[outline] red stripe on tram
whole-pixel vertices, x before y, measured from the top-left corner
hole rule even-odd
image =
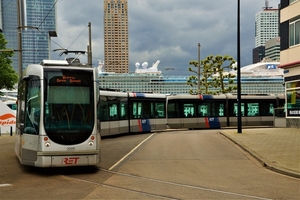
[[[142,126],[141,119],[138,119],[138,127],[140,132],[142,132],[143,128],[142,130]]]

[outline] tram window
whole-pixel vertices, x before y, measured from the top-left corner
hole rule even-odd
[[[263,102],[259,104],[260,106],[260,116],[273,116],[274,112],[274,107],[273,103],[267,102]]]
[[[212,102],[211,107],[211,116],[225,116],[225,111],[224,107],[225,107],[224,103],[220,102]]]
[[[49,103],[60,104],[67,104],[71,103],[72,104],[76,103],[83,104],[89,104],[90,102],[90,98],[89,100],[90,94],[90,89],[89,87],[69,86],[50,86],[49,89],[49,94],[50,98],[49,99]],[[55,95],[58,94],[60,95]]]
[[[109,106],[109,112],[110,120],[118,120],[118,107],[116,103],[110,103]]]
[[[175,118],[180,117],[180,115],[178,111],[180,110],[179,107],[179,103],[171,103],[169,102],[167,106],[168,118]]]
[[[132,105],[132,117],[133,119],[137,119],[141,118],[142,112],[141,114],[142,108],[142,103],[140,102],[133,102]]]
[[[125,102],[121,101],[120,104],[120,119],[127,119],[127,102]]]
[[[27,113],[25,121],[25,127],[24,132],[28,134],[39,134],[40,114],[40,94],[41,90],[40,85],[40,81],[38,77],[34,78],[32,78],[28,83],[27,91],[26,104]]]
[[[20,126],[20,124],[24,124],[26,115],[25,108],[25,104],[26,92],[25,94],[26,88],[26,82],[22,80],[19,84],[18,87],[18,97],[17,116],[18,114],[17,121],[18,119],[17,124],[18,128],[22,128]],[[20,132],[16,131],[16,134],[23,134],[23,132]]]
[[[155,103],[155,118],[165,118],[165,103],[163,102],[158,102],[160,103]]]
[[[198,116],[209,116],[210,108],[210,106],[208,102],[202,102],[202,103],[198,105]]]
[[[234,107],[232,111],[233,111],[233,116],[238,116],[238,103],[234,103]],[[244,103],[241,103],[241,116],[245,116],[244,113],[245,115],[244,109],[245,105],[244,107]]]
[[[100,121],[109,121],[108,108],[108,102],[103,100],[104,99],[100,98],[100,106],[98,108],[98,114]]]
[[[259,103],[247,103],[247,116],[258,116],[259,114]]]
[[[152,107],[153,109],[153,105],[151,104],[154,104],[148,101],[144,101],[143,103],[142,101],[142,118],[149,118],[154,115],[154,111],[150,108]]]
[[[184,116],[187,117],[194,117],[195,115],[195,104],[190,104],[186,103],[183,105],[184,109]]]

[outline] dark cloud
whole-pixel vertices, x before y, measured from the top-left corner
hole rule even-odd
[[[162,60],[158,68],[166,74],[190,74],[187,70],[189,61],[198,59],[198,43],[201,42],[201,60],[210,55],[224,55],[228,54],[236,59],[237,55],[237,1],[229,0],[218,0],[214,1],[200,0],[128,0],[129,12],[129,28],[130,70],[133,71],[135,62],[143,62],[147,61],[150,65],[158,60]],[[60,0],[57,4],[57,16],[58,38],[52,39],[60,45],[71,50],[85,50],[88,43],[88,22],[92,22],[92,42],[94,63],[97,64],[98,59],[103,60],[104,56],[103,39],[103,0],[89,0],[85,1],[73,0]],[[255,14],[260,11],[265,4],[265,0],[240,0],[241,8],[241,65],[244,66],[252,63],[252,50],[254,47],[254,30]],[[276,9],[280,0],[269,0],[269,5]],[[59,48],[57,44],[52,44],[52,49]],[[173,68],[176,70],[166,71],[163,70],[167,68]]]

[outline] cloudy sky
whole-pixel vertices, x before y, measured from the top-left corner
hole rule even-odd
[[[198,59],[198,43],[201,44],[200,56],[201,60],[210,55],[229,55],[237,59],[237,0],[217,0],[213,1],[209,0],[128,0],[129,34],[129,49],[130,71],[134,71],[136,62],[148,62],[150,66],[158,60],[161,61],[158,67],[165,75],[192,75],[188,71],[189,61]],[[91,22],[92,32],[92,42],[93,64],[98,65],[98,60],[104,60],[103,21],[103,0],[57,0],[57,38],[52,38],[53,41],[51,45],[51,49],[66,48],[70,50],[85,50],[88,43],[88,23]],[[255,14],[260,11],[265,5],[265,0],[240,0],[241,40],[241,66],[245,66],[252,63],[252,50],[255,44],[254,39]],[[269,7],[277,8],[280,0],[269,0]],[[58,55],[54,54],[51,59],[57,59]],[[168,68],[174,68],[174,70],[165,70]]]

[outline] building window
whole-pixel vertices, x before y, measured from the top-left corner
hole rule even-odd
[[[291,21],[289,27],[290,32],[289,34],[290,42],[290,46],[292,46],[300,44],[300,16],[295,20]]]

